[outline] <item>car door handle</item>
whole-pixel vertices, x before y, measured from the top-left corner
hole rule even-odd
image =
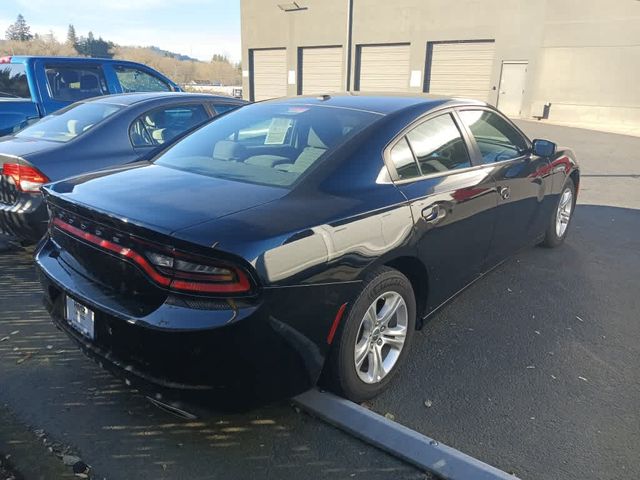
[[[438,204],[427,207],[422,210],[422,216],[424,220],[428,223],[435,223],[441,219],[444,215],[444,210],[442,210]]]
[[[504,200],[508,200],[510,197],[510,187],[506,186],[503,186],[498,188],[498,192],[502,199]]]

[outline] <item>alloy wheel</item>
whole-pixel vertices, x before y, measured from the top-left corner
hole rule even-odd
[[[566,188],[562,194],[558,206],[556,216],[556,234],[560,239],[564,234],[568,226],[571,216],[573,205],[573,194],[570,188]]]
[[[382,294],[369,306],[361,322],[356,339],[354,355],[355,368],[359,378],[365,383],[370,384],[378,383],[389,374],[397,362],[406,341],[408,321],[408,312],[406,303],[403,297],[397,292],[390,291]]]

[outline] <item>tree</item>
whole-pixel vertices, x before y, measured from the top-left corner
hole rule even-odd
[[[6,32],[6,40],[28,41],[33,39],[33,36],[30,31],[30,27],[28,26],[24,17],[20,13],[17,18],[15,23],[9,26]]]
[[[212,62],[216,62],[229,63],[228,57],[226,55],[220,54],[214,54],[212,57],[211,63]]]
[[[112,58],[113,54],[111,51],[115,45],[112,42],[103,40],[100,36],[97,40],[90,30],[86,38],[80,37],[75,47],[79,54],[99,58]]]
[[[67,39],[67,43],[70,45],[75,47],[78,43],[78,38],[76,33],[75,28],[72,24],[69,24],[68,28]]]

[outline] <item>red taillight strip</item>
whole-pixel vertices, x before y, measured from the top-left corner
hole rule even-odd
[[[153,267],[144,257],[129,248],[123,247],[114,243],[82,230],[67,223],[58,218],[53,218],[53,225],[62,230],[72,235],[104,249],[115,253],[132,261],[151,277],[154,281],[163,286],[178,290],[185,291],[209,293],[235,293],[246,292],[250,290],[250,283],[248,278],[241,270],[233,269],[238,278],[236,282],[232,283],[204,283],[170,278],[160,274]]]
[[[246,292],[251,288],[247,277],[241,271],[235,271],[238,276],[238,281],[234,283],[221,284],[204,283],[187,281],[174,279],[171,284],[171,288],[174,288],[178,290],[211,293],[233,293]]]
[[[121,246],[92,234],[84,231],[65,222],[58,218],[54,218],[53,223],[56,227],[86,241],[106,250],[110,251],[127,258],[131,260],[141,268],[155,281],[162,286],[169,286],[172,281],[168,278],[159,274],[149,263],[146,259],[131,249]]]
[[[347,304],[348,303],[344,303],[339,309],[334,319],[327,337],[327,342],[330,346],[333,340],[338,327],[344,314]]]

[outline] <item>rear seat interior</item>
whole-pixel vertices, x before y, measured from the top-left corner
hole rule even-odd
[[[342,134],[342,128],[338,122],[322,122],[324,123],[300,129],[305,132],[306,140],[301,143],[305,146],[297,148],[279,146],[279,154],[284,150],[291,155],[261,154],[251,155],[251,150],[243,144],[229,140],[219,141],[214,145],[213,158],[220,161],[236,161],[283,171],[300,173],[304,171],[330,148],[340,141]],[[270,147],[261,147],[263,150]]]

